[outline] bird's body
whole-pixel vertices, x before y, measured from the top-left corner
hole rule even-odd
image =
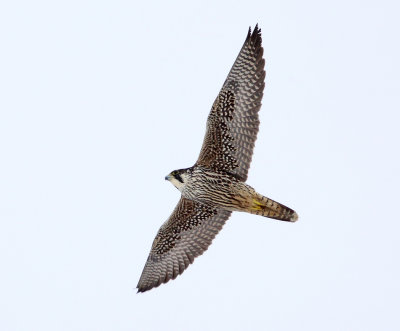
[[[238,211],[247,212],[280,220],[293,221],[297,221],[297,215],[293,210],[257,193],[252,187],[239,179],[234,175],[225,171],[217,171],[200,166],[195,166],[190,168],[178,170],[173,172],[166,179],[170,180],[181,192],[184,198],[208,205],[216,208],[220,208],[231,211]]]
[[[205,251],[233,211],[241,211],[285,221],[295,222],[298,218],[297,214],[291,209],[256,192],[252,187],[245,183],[259,127],[258,112],[260,108],[263,94],[265,73],[264,68],[263,49],[261,43],[261,30],[256,26],[252,34],[250,29],[246,40],[224,84],[213,105],[207,121],[207,128],[202,148],[198,160],[192,167],[171,172],[166,178],[181,192],[181,198],[171,216],[161,227],[153,243],[151,251],[138,284],[138,292],[143,292],[175,278],[185,270],[194,259]]]

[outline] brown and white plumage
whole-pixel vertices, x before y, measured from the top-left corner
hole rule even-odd
[[[185,270],[194,259],[205,251],[233,211],[242,211],[286,221],[297,221],[297,215],[293,210],[258,193],[251,187],[245,183],[252,157],[254,145],[259,128],[258,110],[260,110],[263,93],[265,75],[261,31],[256,24],[254,31],[249,30],[246,40],[213,105],[207,121],[207,129],[198,160],[193,167],[174,171],[166,177],[181,191],[182,197],[169,219],[162,225],[157,234],[138,284],[138,292],[143,292],[175,278]]]
[[[261,32],[257,25],[252,34],[250,28],[247,37],[241,50],[225,81],[221,90],[214,103],[207,122],[207,129],[204,141],[197,164],[221,170],[226,170],[238,176],[242,181],[246,180],[252,157],[255,142],[259,128],[259,120],[258,113],[260,109],[263,95],[265,75]]]
[[[138,284],[138,292],[143,292],[175,278],[180,274],[193,262],[196,257],[200,255],[206,250],[231,214],[230,211],[220,209],[212,208],[206,205],[182,197],[169,219],[162,225],[158,232],[154,241],[147,261]]]

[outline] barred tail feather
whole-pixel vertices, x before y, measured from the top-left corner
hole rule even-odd
[[[249,209],[250,213],[263,216],[270,218],[284,221],[295,222],[298,220],[298,216],[295,211],[279,203],[260,194],[256,193],[252,198],[252,203]]]

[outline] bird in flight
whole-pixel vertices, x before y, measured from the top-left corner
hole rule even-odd
[[[259,127],[259,112],[265,84],[265,75],[261,31],[256,24],[253,32],[249,29],[246,39],[213,105],[208,117],[205,138],[197,161],[192,167],[173,171],[166,177],[181,193],[181,198],[172,214],[159,230],[153,242],[150,253],[137,286],[138,292],[144,292],[176,278],[180,274],[200,255],[207,249],[233,211],[240,211],[284,221],[295,222],[298,218],[297,212],[256,192],[252,187],[245,183],[252,158],[253,150]]]

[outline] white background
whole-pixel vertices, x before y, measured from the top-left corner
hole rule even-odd
[[[130,1],[4,1],[0,6],[0,327],[1,331],[21,330],[373,330],[399,330],[400,269],[399,264],[399,152],[400,90],[399,9],[397,1],[281,1],[181,1],[140,2]],[[141,295],[134,291],[156,232],[171,213],[180,193],[163,178],[172,170],[193,165],[200,150],[208,112],[246,36],[248,27],[258,23],[262,29],[267,78],[261,114],[261,125],[248,182],[260,192],[295,209],[301,218],[294,225],[235,212],[208,251],[177,279]]]

